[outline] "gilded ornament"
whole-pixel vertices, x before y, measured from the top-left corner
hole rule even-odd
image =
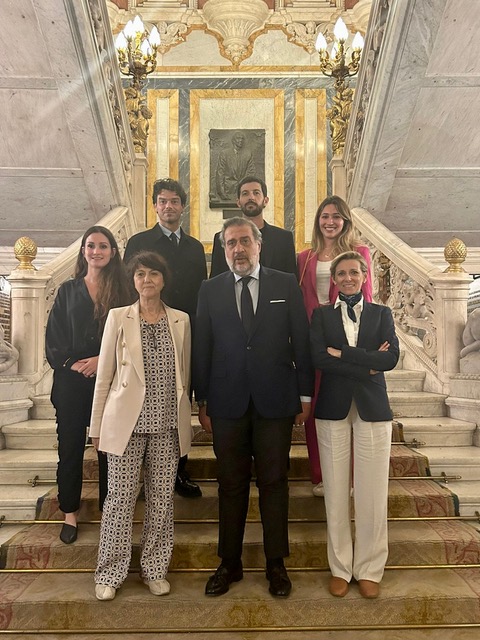
[[[16,258],[20,263],[17,268],[20,270],[36,270],[32,263],[37,254],[37,245],[30,237],[22,236],[14,243],[14,253]]]
[[[465,261],[467,254],[467,248],[464,242],[454,236],[446,245],[444,251],[445,260],[448,262],[449,266],[445,271],[445,273],[461,273],[465,271],[460,265]]]

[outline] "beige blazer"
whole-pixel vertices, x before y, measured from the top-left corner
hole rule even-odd
[[[105,326],[100,351],[89,433],[90,437],[99,438],[99,450],[118,455],[123,454],[139,417],[145,397],[145,381],[140,329],[139,302],[130,306],[113,309],[109,312]],[[165,306],[168,322],[174,345],[179,439],[181,456],[187,454],[191,446],[191,406],[189,397],[191,346],[191,332],[188,314]]]

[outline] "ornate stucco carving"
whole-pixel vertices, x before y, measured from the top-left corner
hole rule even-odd
[[[251,43],[251,37],[254,33],[263,29],[269,14],[269,10],[266,4],[261,0],[208,0],[204,6],[203,13],[208,29],[219,34],[222,39],[223,49],[222,54],[226,55],[236,66],[248,56]]]
[[[351,9],[345,10],[344,0],[311,0],[276,0],[273,10],[262,0],[207,0],[203,5],[196,0],[185,0],[177,2],[170,0],[139,0],[129,3],[129,10],[119,9],[111,0],[107,0],[107,7],[112,29],[115,33],[121,30],[128,20],[133,19],[138,12],[146,24],[156,25],[159,30],[162,42],[158,49],[163,53],[183,43],[188,37],[193,25],[202,28],[214,34],[218,41],[220,53],[237,66],[252,54],[254,40],[261,33],[269,29],[282,29],[290,42],[306,50],[312,57],[312,64],[316,63],[314,44],[318,31],[326,32],[341,14],[351,32],[359,31],[365,33],[370,7],[372,0],[361,0]]]

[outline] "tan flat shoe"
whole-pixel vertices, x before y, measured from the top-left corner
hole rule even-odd
[[[346,580],[339,577],[331,576],[329,584],[329,590],[330,594],[336,597],[344,597],[348,592],[349,588],[349,584]]]
[[[379,583],[374,582],[369,580],[358,580],[359,589],[360,593],[364,598],[373,599],[378,598],[380,589],[379,587]]]

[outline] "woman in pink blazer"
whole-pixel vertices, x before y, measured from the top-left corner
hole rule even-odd
[[[368,275],[362,287],[364,298],[367,302],[372,302],[371,261],[368,247],[360,244],[358,234],[353,225],[351,212],[346,202],[336,195],[325,198],[320,204],[315,215],[312,234],[311,249],[304,250],[297,257],[297,268],[307,314],[310,320],[314,310],[320,305],[334,303],[339,292],[330,275],[330,264],[337,255],[347,251],[358,251],[365,259],[368,266]],[[313,415],[305,422],[306,438],[314,496],[323,496],[323,488],[315,421]],[[315,393],[311,406],[315,406],[320,384],[321,373],[316,370]]]

